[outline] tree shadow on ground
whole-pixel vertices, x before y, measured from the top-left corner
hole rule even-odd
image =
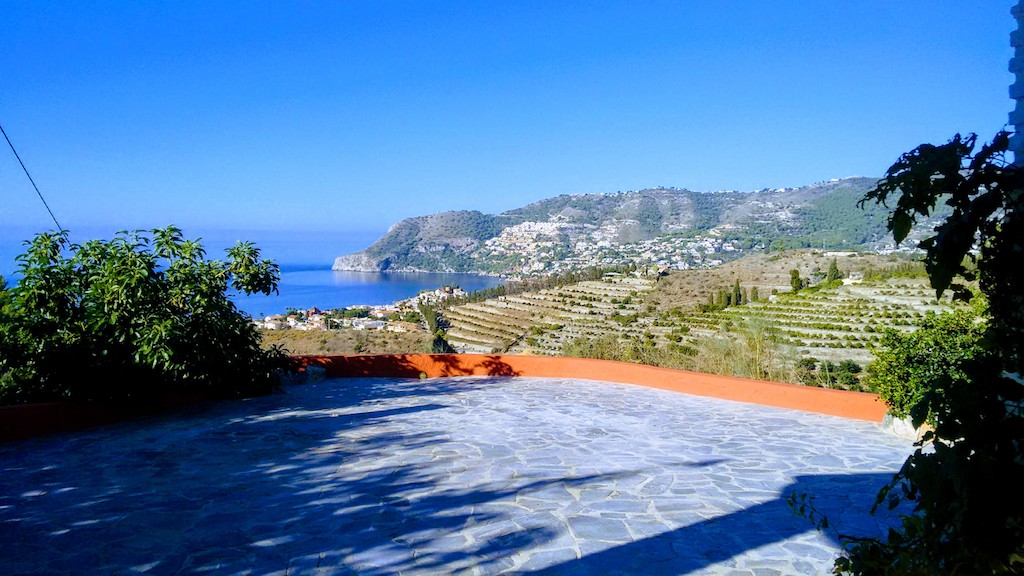
[[[486,574],[519,569],[524,551],[542,548],[565,550],[567,535],[560,509],[527,508],[522,500],[542,501],[635,475],[636,471],[584,474],[531,470],[494,444],[468,445],[445,432],[408,424],[427,423],[445,411],[466,409],[459,399],[472,388],[508,384],[485,378],[415,381],[374,378],[341,380],[290,387],[284,394],[195,408],[174,416],[122,424],[91,432],[0,446],[0,543],[0,563],[9,573],[109,573],[135,571],[156,574],[394,574],[402,571],[441,575],[475,568]],[[749,550],[811,530],[809,521],[795,516],[781,497],[727,515],[583,554],[576,560],[553,559],[541,573],[592,574],[597,573],[674,574],[692,572]],[[794,490],[817,496],[816,505],[842,527],[848,516],[854,520],[889,476],[882,474],[800,476],[782,495]],[[457,450],[477,450],[479,470],[465,464]],[[712,458],[677,464],[686,467],[712,467],[722,461]],[[796,548],[792,556],[820,554],[821,550]],[[487,462],[509,462],[488,469]]]
[[[452,408],[444,401],[432,400],[483,382],[404,382],[376,379],[347,381],[345,387],[310,385],[283,395],[198,407],[170,417],[124,423],[88,433],[9,444],[0,448],[0,562],[13,573],[112,572],[136,570],[154,574],[272,572],[390,574],[412,569],[427,573],[447,573],[479,565],[495,572],[511,567],[511,556],[525,547],[539,545],[557,536],[554,530],[506,522],[508,504],[518,496],[553,487],[583,486],[600,478],[594,475],[559,477],[492,477],[482,473],[472,483],[454,484],[441,475],[450,464],[443,433],[403,431],[388,424],[396,420]]]

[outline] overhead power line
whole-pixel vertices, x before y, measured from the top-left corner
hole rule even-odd
[[[43,204],[49,214],[60,232],[64,232],[64,228],[60,225],[35,182],[21,159],[14,146],[0,123],[0,131],[3,135],[22,168]]]

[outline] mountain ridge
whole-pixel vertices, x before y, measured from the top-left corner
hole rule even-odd
[[[885,244],[888,209],[868,203],[860,210],[855,204],[877,183],[877,178],[849,177],[792,188],[768,188],[746,192],[732,191],[701,192],[666,187],[614,193],[559,195],[494,215],[471,210],[449,211],[403,219],[391,226],[385,235],[363,250],[336,258],[334,270],[367,271],[465,272],[491,274],[548,274],[580,267],[628,263],[683,268],[712,266],[756,250],[809,247],[837,249],[870,249]]]

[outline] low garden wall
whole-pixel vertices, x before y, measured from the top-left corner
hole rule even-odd
[[[466,375],[523,376],[590,379],[638,385],[697,395],[832,415],[881,423],[886,413],[886,405],[874,394],[754,380],[677,370],[616,361],[542,356],[482,355],[464,354],[458,355],[409,354],[399,355],[302,356],[295,358],[304,366],[321,366],[329,377],[359,377],[378,376],[401,377],[438,377]]]
[[[397,355],[295,356],[303,370],[314,366],[322,368],[328,377],[438,377],[472,375],[521,376],[588,379],[645,386],[689,394],[832,415],[882,423],[887,407],[876,395],[683,371],[615,361],[556,357],[497,355],[458,355],[404,354]],[[130,407],[100,403],[53,403],[0,407],[0,441],[24,439],[47,434],[77,430],[171,409],[195,402],[200,398],[173,398],[156,406]]]

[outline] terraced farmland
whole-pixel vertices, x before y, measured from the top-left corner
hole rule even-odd
[[[449,326],[447,333],[449,342],[460,352],[475,353],[499,352],[529,354],[559,354],[563,340],[583,336],[593,336],[612,332],[629,334],[643,330],[639,326],[623,325],[641,313],[644,297],[655,285],[652,279],[618,276],[596,281],[588,281],[557,288],[532,292],[453,307],[444,311],[443,315]],[[633,322],[641,325],[653,323],[653,317],[644,322]]]
[[[701,346],[715,339],[737,338],[755,325],[786,353],[779,356],[792,363],[801,356],[833,361],[852,360],[863,366],[869,363],[885,329],[914,330],[929,311],[938,312],[952,308],[947,296],[938,303],[925,278],[903,278],[869,282],[850,281],[836,288],[803,290],[795,294],[780,286],[788,269],[798,267],[811,274],[828,260],[803,252],[759,261],[756,267],[738,260],[734,270],[728,265],[712,270],[680,271],[658,282],[651,278],[618,276],[454,307],[442,313],[449,324],[448,340],[460,352],[559,355],[564,345],[582,338],[597,340],[614,336],[624,343],[635,338],[659,347]],[[738,278],[745,288],[759,287],[760,300],[719,310],[701,312],[699,304],[707,302],[707,295],[726,288]],[[885,256],[858,255],[847,260],[858,269],[886,266]]]
[[[903,331],[913,331],[928,312],[940,312],[952,308],[947,296],[939,303],[924,279],[902,279],[870,284],[850,283],[833,289],[780,294],[765,300],[705,313],[680,311],[662,315],[659,323],[676,329],[685,326],[688,331],[686,340],[692,342],[703,337],[721,335],[725,330],[758,322],[773,329],[777,342],[790,346],[800,355],[835,361],[850,359],[864,365],[873,359],[872,348],[878,344],[885,329],[890,327]]]

